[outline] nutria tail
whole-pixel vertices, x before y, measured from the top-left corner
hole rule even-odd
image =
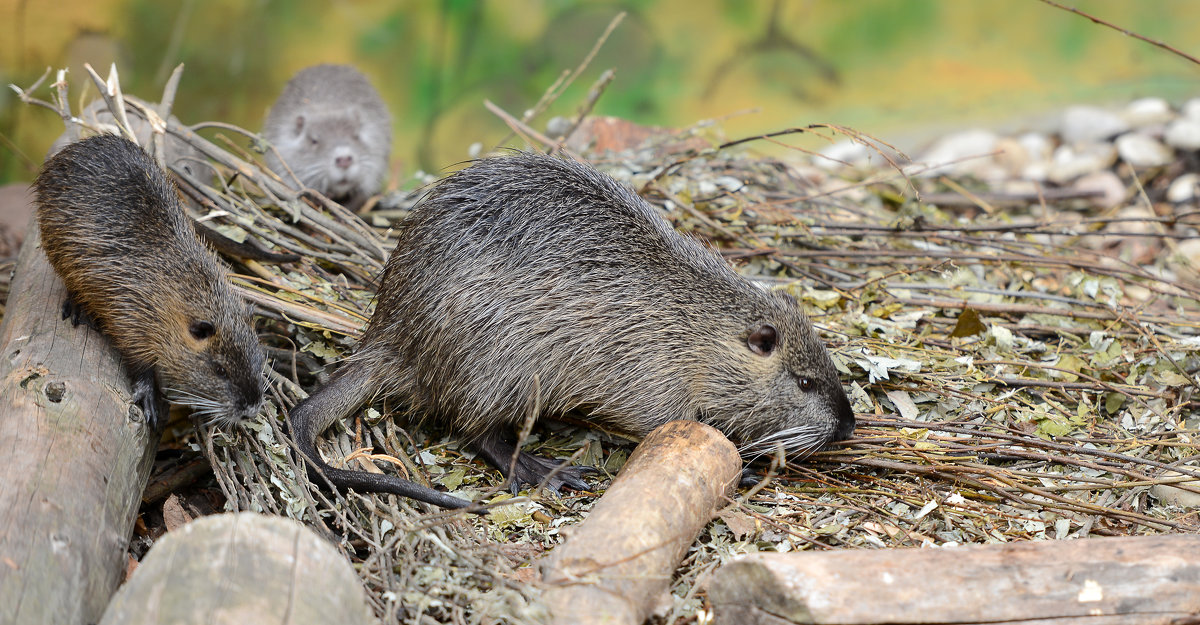
[[[288,415],[291,433],[296,445],[305,458],[310,480],[320,485],[340,490],[353,489],[359,492],[380,492],[396,494],[448,509],[469,507],[473,503],[394,476],[333,468],[325,463],[316,451],[315,438],[330,426],[334,420],[344,418],[367,401],[370,387],[368,369],[352,361],[341,368],[330,381],[292,409]]]

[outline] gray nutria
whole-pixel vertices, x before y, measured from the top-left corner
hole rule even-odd
[[[808,452],[851,435],[856,421],[830,356],[795,300],[786,294],[764,290],[735,273],[715,252],[678,233],[645,201],[609,177],[576,162],[524,153],[481,160],[438,183],[414,208],[385,267],[375,309],[359,349],[322,388],[290,412],[293,435],[305,457],[337,487],[402,494],[445,507],[465,506],[465,501],[394,477],[334,469],[321,462],[313,444],[317,434],[373,397],[403,397],[416,413],[446,421],[474,442],[486,459],[507,472],[514,447],[502,438],[506,426],[520,422],[532,410],[545,417],[580,412],[589,420],[639,437],[671,419],[695,419],[717,427],[753,456],[781,444],[788,452]],[[514,484],[537,483],[556,465],[522,452],[512,477]],[[549,483],[551,487],[587,488],[578,467],[561,471]]]
[[[87,320],[106,335],[120,353],[133,382],[134,398],[142,407],[152,428],[158,426],[162,395],[173,402],[192,407],[203,418],[225,424],[254,416],[262,405],[264,353],[250,324],[249,308],[233,291],[223,265],[197,238],[191,221],[181,208],[176,189],[159,166],[137,145],[116,135],[102,134],[65,146],[46,162],[35,183],[42,248],[69,291],[63,315]]]
[[[266,152],[267,165],[287,180],[288,167],[303,184],[353,209],[358,208],[381,189],[391,152],[391,117],[379,94],[366,78],[354,68],[343,65],[318,65],[302,69],[290,80],[269,112],[264,124],[263,135],[276,149]]]

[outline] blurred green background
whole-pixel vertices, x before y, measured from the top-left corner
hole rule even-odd
[[[534,104],[562,70],[576,67],[617,11],[629,14],[587,70],[535,127],[542,128],[551,114],[573,114],[602,70],[613,68],[617,74],[595,111],[648,124],[682,126],[720,116],[730,138],[816,122],[839,123],[901,144],[973,124],[1012,125],[1070,103],[1109,104],[1148,94],[1178,102],[1197,93],[1198,67],[1164,51],[1035,0],[638,0],[585,2],[570,0],[319,1],[241,0],[0,0],[0,82],[28,86],[48,67],[70,67],[72,94],[78,98],[86,81],[81,66],[87,60],[104,75],[115,60],[126,92],[156,100],[172,67],[187,64],[175,111],[185,123],[219,119],[257,131],[268,108],[291,74],[310,63],[354,63],[376,84],[395,115],[394,177],[404,180],[418,169],[435,172],[466,157],[470,143],[492,144],[507,135],[507,128],[481,105],[488,98],[517,116]],[[1195,36],[1200,4],[1192,0],[1077,0],[1073,6],[1148,37],[1200,54]],[[0,97],[0,183],[30,179],[62,124],[51,111],[22,105],[10,89]]]

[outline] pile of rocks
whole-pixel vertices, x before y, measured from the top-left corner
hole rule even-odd
[[[1046,185],[1104,192],[1097,203],[1114,207],[1126,199],[1129,185],[1118,176],[1122,164],[1135,171],[1162,167],[1172,178],[1163,187],[1163,199],[1173,203],[1189,202],[1199,194],[1200,175],[1194,172],[1200,145],[1200,98],[1189,100],[1177,109],[1161,98],[1144,98],[1133,101],[1118,111],[1092,106],[1071,106],[1040,129],[1007,134],[985,129],[971,129],[942,137],[917,152],[904,170],[916,177],[947,175],[958,178],[973,177],[999,192],[1023,193]],[[813,164],[832,171],[848,167],[873,169],[887,165],[882,156],[872,149],[846,140],[823,150]]]

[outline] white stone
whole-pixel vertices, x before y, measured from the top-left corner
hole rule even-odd
[[[1129,129],[1129,124],[1117,114],[1096,107],[1086,106],[1073,106],[1066,109],[1063,115],[1060,133],[1064,143],[1069,144],[1107,140]]]
[[[1027,160],[1024,167],[1017,173],[1022,179],[1041,181],[1046,180],[1050,167],[1054,149],[1054,143],[1050,138],[1043,134],[1035,132],[1028,132],[1016,138],[1017,143],[1021,146],[1025,153]]]
[[[1136,132],[1120,135],[1115,142],[1120,157],[1134,167],[1154,167],[1166,165],[1174,159],[1174,151],[1156,139]]]
[[[961,174],[976,173],[994,166],[992,154],[996,149],[998,137],[992,130],[974,129],[948,135],[938,140],[925,151],[916,161],[930,167],[919,174],[923,176],[933,176],[949,173]]]
[[[1200,494],[1184,490],[1172,485],[1158,484],[1151,487],[1150,493],[1163,503],[1188,508],[1200,507]],[[1193,488],[1200,487],[1200,480],[1191,480],[1179,483]],[[1162,474],[1162,478],[1181,477],[1180,473],[1172,471],[1167,471]]]
[[[1200,98],[1195,98],[1187,101],[1181,108],[1181,112],[1184,117],[1197,121],[1200,121]]]
[[[1072,188],[1081,191],[1099,191],[1103,194],[1089,199],[1094,205],[1103,208],[1109,208],[1117,206],[1124,202],[1127,192],[1126,184],[1112,171],[1106,170],[1091,173],[1081,177],[1073,183]]]
[[[1188,173],[1180,176],[1171,183],[1166,193],[1166,198],[1169,202],[1176,203],[1186,202],[1195,199],[1200,188],[1200,175],[1193,173]]]
[[[1200,150],[1200,119],[1195,119],[1188,117],[1182,117],[1169,124],[1166,128],[1164,135],[1164,139],[1168,145],[1183,150]]]
[[[813,160],[814,165],[826,170],[836,169],[848,166],[855,167],[861,167],[867,165],[870,159],[870,150],[862,144],[846,139],[828,146],[818,151],[818,157]]]
[[[1049,160],[1052,154],[1054,146],[1052,141],[1045,135],[1037,132],[1028,132],[1017,137],[1017,142],[1024,148],[1031,159],[1036,160]]]
[[[1188,273],[1194,272],[1196,267],[1200,267],[1200,239],[1194,238],[1186,240],[1180,242],[1176,249],[1175,256],[1179,257],[1180,261],[1186,263]],[[1182,268],[1174,267],[1177,263],[1174,258],[1169,259],[1168,266],[1177,271]]]
[[[564,136],[570,128],[572,124],[572,120],[562,116],[554,116],[546,123],[546,135],[551,138],[560,138]]]
[[[1030,157],[1027,151],[1014,137],[1000,137],[996,144],[996,151],[995,162],[1004,168],[1009,177],[1019,174],[1029,165]]]
[[[1115,163],[1117,156],[1117,149],[1109,143],[1084,143],[1073,145],[1063,145],[1055,150],[1047,174],[1046,178],[1056,183],[1063,184],[1090,173],[1106,169]]]
[[[1129,103],[1122,115],[1125,121],[1133,127],[1141,127],[1170,122],[1175,116],[1170,106],[1165,100],[1160,98],[1149,97],[1139,99]]]

